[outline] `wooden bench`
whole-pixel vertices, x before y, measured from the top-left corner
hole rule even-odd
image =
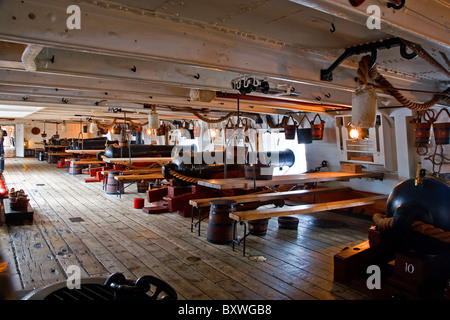
[[[116,176],[114,176],[114,179],[117,180],[118,186],[117,188],[119,197],[121,194],[121,190],[124,190],[125,188],[138,181],[142,181],[142,180],[146,181],[151,180],[153,181],[159,179],[163,179],[164,177],[160,171],[159,173],[139,174],[124,174]],[[126,182],[130,182],[130,184],[129,185],[125,187],[124,184]],[[121,172],[124,173],[128,171],[126,171]]]
[[[266,219],[296,214],[303,214],[347,208],[368,205],[387,201],[388,197],[387,195],[379,195],[360,198],[311,204],[305,204],[288,207],[241,211],[230,213],[229,217],[234,220],[233,251],[236,243],[243,245],[243,254],[245,257],[246,239],[248,235],[246,230],[247,228],[245,222],[255,220]],[[236,226],[238,222],[244,225],[244,235],[241,240],[237,240],[237,233]]]
[[[237,196],[194,199],[190,200],[189,203],[192,207],[191,218],[191,232],[193,232],[193,226],[198,227],[198,235],[200,235],[200,225],[202,220],[201,215],[202,208],[209,207],[211,201],[216,200],[234,200],[238,202],[238,204],[267,201],[270,200],[285,199],[293,197],[298,197],[323,193],[341,191],[346,191],[352,189],[348,187],[329,187],[331,188],[326,188],[306,189],[290,191],[263,193],[252,193],[244,195]],[[194,224],[194,208],[198,209],[197,210],[198,216],[198,221]]]
[[[53,164],[57,163],[60,158],[65,157],[68,155],[64,152],[47,152],[47,161],[49,164]]]

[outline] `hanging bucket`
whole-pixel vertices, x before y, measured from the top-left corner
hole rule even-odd
[[[413,124],[414,128],[415,138],[415,142],[416,146],[428,145],[431,141],[431,123],[426,122],[424,123],[415,123]]]
[[[299,144],[308,144],[312,143],[312,129],[310,128],[298,128],[297,131],[297,139]]]
[[[296,133],[297,129],[297,125],[296,121],[291,117],[293,116],[289,116],[288,120],[284,126],[285,134],[285,139],[288,140],[294,140],[295,138]],[[292,119],[293,124],[288,124],[290,119],[291,121]]]
[[[310,125],[312,130],[312,140],[323,140],[323,136],[324,128],[325,121],[322,120],[319,114],[316,114],[311,123],[310,121]],[[314,124],[315,121],[318,116],[320,122],[318,124]]]
[[[229,213],[236,211],[237,202],[233,200],[214,200],[210,202],[210,208],[209,221],[207,235],[207,241],[211,243],[218,244],[230,244],[233,240],[233,220],[229,217]]]
[[[433,127],[435,142],[437,145],[450,144],[450,124],[449,122],[441,123],[437,123],[433,122]],[[449,111],[445,108],[442,108],[437,114],[433,121],[436,121],[442,112],[446,112],[448,117],[450,117],[450,115]]]
[[[162,124],[161,124],[159,128],[156,129],[156,135],[159,136],[165,136],[166,127],[164,123]]]
[[[312,143],[312,129],[310,128],[297,128],[297,138],[298,144],[308,144]],[[306,118],[309,123],[308,117],[307,119],[306,115],[300,120],[299,125],[302,125],[303,120]]]
[[[435,143],[439,145],[446,144],[450,144],[450,123],[434,123],[433,126],[434,135]]]
[[[194,130],[194,137],[200,137],[201,135],[201,127],[199,123],[197,122],[199,121],[195,121]]]

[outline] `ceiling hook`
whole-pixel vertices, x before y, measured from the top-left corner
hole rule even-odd
[[[402,8],[405,4],[405,0],[401,0],[400,4],[396,4],[392,2],[388,2],[387,5],[388,8],[395,8],[393,9],[398,10]]]
[[[330,32],[334,33],[336,31],[336,27],[335,27],[334,23],[331,23],[332,29],[331,27]]]

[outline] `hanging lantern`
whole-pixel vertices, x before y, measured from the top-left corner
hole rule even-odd
[[[152,106],[152,109],[148,117],[148,127],[151,129],[158,129],[160,126],[159,118],[159,114],[156,111],[156,110],[155,106]]]
[[[89,132],[95,134],[98,132],[98,126],[95,121],[93,121],[90,123]]]
[[[58,124],[56,121],[56,132],[53,136],[52,138],[56,140],[59,139],[60,135],[58,133]]]
[[[376,116],[377,102],[377,97],[376,90],[370,85],[362,85],[356,89],[352,96],[352,125],[356,127],[360,127],[365,128],[374,127],[375,123]]]
[[[67,127],[65,121],[65,119],[62,123],[61,127],[61,131],[63,132],[67,132]]]

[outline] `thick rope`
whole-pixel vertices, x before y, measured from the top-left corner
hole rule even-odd
[[[362,57],[359,63],[357,72],[358,80],[358,84],[361,85],[367,85],[368,83],[367,79],[369,68],[369,64],[371,59],[370,55],[365,55],[367,56]]]
[[[428,236],[446,243],[450,243],[450,232],[444,230],[440,228],[437,228],[431,225],[418,220],[416,220],[411,224],[412,230]],[[393,228],[393,217],[387,217],[379,213],[373,215],[373,220],[376,226],[381,230],[385,230]]]
[[[231,112],[224,116],[220,118],[216,119],[210,119],[201,115],[201,114],[196,111],[192,111],[193,114],[198,118],[203,121],[207,123],[217,123],[222,122],[227,120],[232,116],[236,114],[238,113],[236,112]]]
[[[412,102],[402,95],[399,90],[398,90],[385,78],[378,72],[375,66],[369,69],[368,73],[370,78],[379,83],[382,88],[390,94],[398,101],[403,105],[408,108],[412,110],[419,111],[426,110],[432,107],[442,100],[447,100],[448,98],[446,94],[449,89],[443,92],[443,94],[438,94],[434,95],[432,99],[426,102],[422,103],[416,103]]]
[[[379,213],[377,213],[373,215],[373,220],[375,224],[380,230],[384,230],[391,229],[393,226],[393,217],[391,217],[389,218]]]
[[[201,180],[203,181],[205,179],[190,177],[186,176],[171,169],[168,169],[168,173],[176,178],[186,182],[192,183],[196,183]]]
[[[446,243],[450,243],[450,232],[444,230],[439,228],[435,228],[435,227],[429,224],[427,224],[421,221],[413,221],[412,226],[413,230],[420,233],[441,241]]]
[[[448,76],[450,76],[450,72],[429,54],[420,45],[410,42],[406,40],[402,39],[402,42],[415,53],[423,59],[429,63],[437,69]],[[445,53],[443,56],[441,52],[442,56],[446,58]]]
[[[94,121],[97,125],[99,128],[108,130],[112,128],[115,124],[117,122],[117,118],[114,118],[114,119],[111,124],[107,125],[105,125],[101,124],[98,120],[94,120]]]
[[[412,110],[419,111],[426,110],[430,108],[435,105],[442,100],[447,100],[449,99],[447,95],[449,89],[443,92],[443,94],[438,94],[434,95],[432,99],[427,102],[423,103],[416,103],[412,102],[402,95],[399,90],[395,88],[392,84],[377,71],[376,65],[370,68],[369,66],[371,58],[371,55],[366,55],[360,60],[357,72],[358,78],[358,83],[361,85],[367,85],[368,81],[367,76],[377,82],[381,87],[383,89],[393,96],[399,102],[406,107]],[[414,51],[415,50],[419,52],[425,57],[424,51],[414,47]],[[428,57],[427,61],[431,62],[432,57]],[[436,63],[440,68],[438,69],[445,69],[436,62]]]
[[[131,120],[128,120],[129,123],[135,127],[141,127],[145,126],[150,122],[146,121],[145,123],[138,123]]]

